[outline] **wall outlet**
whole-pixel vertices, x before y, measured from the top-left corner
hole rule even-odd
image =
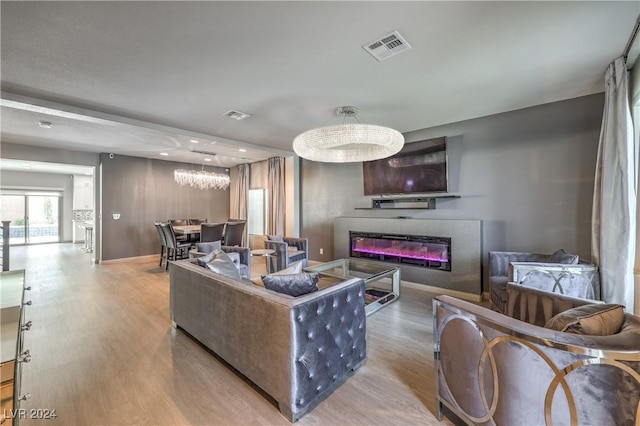
[[[324,248],[320,248],[319,251],[320,255],[323,255],[324,250],[322,249]]]

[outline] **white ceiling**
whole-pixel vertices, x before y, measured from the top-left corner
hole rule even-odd
[[[623,52],[640,11],[639,1],[495,2],[315,2],[311,1],[259,2],[1,2],[1,139],[7,142],[200,163],[205,156],[189,152],[194,149],[217,153],[212,164],[226,167],[291,153],[292,138],[303,131],[334,122],[333,110],[345,104],[360,107],[359,121],[388,126],[404,132],[601,92],[605,67]],[[360,46],[397,29],[413,48],[382,62],[376,61]],[[252,114],[252,118],[238,122],[221,115],[232,108]],[[37,125],[42,119],[54,124],[49,130]]]

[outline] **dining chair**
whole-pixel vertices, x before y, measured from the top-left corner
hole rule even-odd
[[[188,224],[191,225],[199,225],[205,223],[207,223],[207,219],[205,218],[203,219],[188,219]]]
[[[165,266],[165,270],[168,270],[169,262],[170,260],[174,261],[179,259],[188,258],[188,252],[191,246],[191,242],[182,242],[177,240],[173,226],[170,222],[168,223],[162,223],[161,226],[164,233],[167,245],[167,252]]]
[[[242,221],[240,222],[227,222],[225,227],[224,236],[224,246],[241,246],[243,241],[244,229],[246,225],[246,221]]]
[[[173,226],[185,226],[189,225],[189,220],[187,219],[169,219],[168,222]],[[178,235],[176,238],[178,242],[184,242],[190,240],[190,236],[186,235]]]
[[[220,223],[205,223],[201,224],[200,242],[207,242],[220,241],[223,239],[225,224],[224,222]]]
[[[167,245],[166,240],[166,238],[163,230],[161,226],[161,222],[154,222],[154,225],[158,233],[161,245],[161,249],[159,266],[162,266],[163,259],[165,258],[165,253]]]

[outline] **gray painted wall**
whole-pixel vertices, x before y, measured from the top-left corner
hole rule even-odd
[[[590,222],[594,173],[604,98],[602,93],[589,96],[406,133],[406,143],[443,136],[448,136],[450,176],[450,193],[461,195],[461,199],[438,201],[437,210],[412,210],[390,211],[354,210],[354,208],[370,206],[372,197],[363,196],[362,163],[346,164],[317,163],[303,160],[302,169],[301,235],[310,239],[310,259],[324,261],[333,260],[333,219],[339,216],[380,217],[409,216],[415,218],[478,219],[483,221],[483,275],[486,281],[488,250],[551,252],[560,247],[590,259]]]
[[[229,216],[229,190],[201,190],[185,186],[179,186],[173,179],[173,173],[175,168],[185,168],[185,164],[172,162],[117,155],[111,160],[107,154],[100,154],[102,182],[102,229],[104,237],[102,243],[102,260],[109,260],[154,254],[160,251],[159,241],[153,222],[159,220],[164,221],[174,218],[207,218],[209,222],[226,221]],[[112,213],[120,213],[120,220],[113,220]]]
[[[72,216],[73,186],[73,180],[70,175],[14,171],[2,171],[0,174],[0,181],[3,188],[18,188],[41,189],[61,191],[63,194],[61,201],[61,205],[62,217],[60,225],[62,232],[62,241],[71,241],[73,229]]]

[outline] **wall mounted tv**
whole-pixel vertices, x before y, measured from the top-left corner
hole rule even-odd
[[[385,159],[363,162],[363,169],[364,191],[365,195],[406,194],[441,192],[448,192],[447,157],[447,150],[446,137],[439,138],[410,143],[407,143],[399,153]]]

